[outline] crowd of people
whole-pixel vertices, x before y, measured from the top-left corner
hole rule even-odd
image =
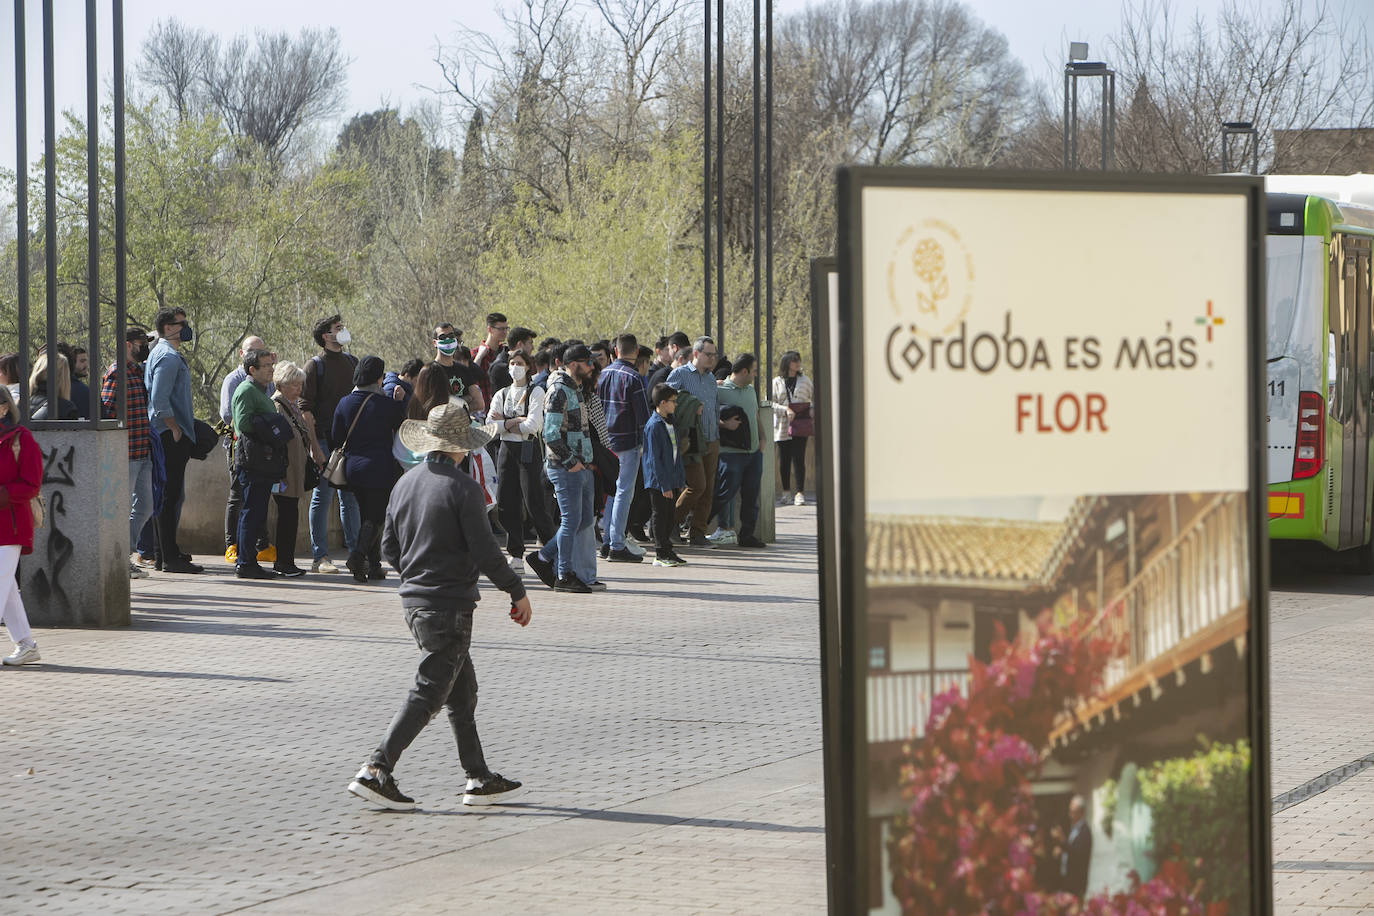
[[[426,460],[399,435],[404,420],[425,423],[436,406],[453,403],[484,444],[466,450],[456,465],[477,484],[491,531],[516,576],[531,572],[557,592],[586,593],[605,589],[597,563],[642,563],[651,548],[655,566],[683,566],[682,548],[765,548],[757,533],[766,423],[760,423],[759,361],[749,352],[728,360],[711,337],[675,332],[645,346],[630,332],[609,340],[543,338],[493,312],[478,346],[470,350],[451,322],[432,328],[430,359],[411,359],[392,372],[378,356],[353,356],[351,335],[339,314],[320,319],[311,330],[318,351],[301,365],[279,359],[257,334],[242,339],[238,363],[221,385],[218,424],[214,429],[194,418],[189,368],[178,350],[195,338],[184,310],[171,306],[158,311],[152,331],[129,328],[123,362],[128,405],[131,577],[144,577],[149,566],[180,575],[204,571],[179,544],[187,462],[223,445],[228,479],[224,519],[225,558],[241,578],[258,580],[342,572],[330,556],[330,519],[336,501],[347,570],[359,583],[386,579],[382,545],[388,503],[402,473]],[[796,352],[787,352],[768,391],[785,503],[804,503],[806,443],[813,431],[813,390]],[[35,419],[78,419],[90,412],[86,352],[59,344],[57,355],[37,354],[28,382],[29,416]],[[17,354],[0,355],[0,377],[12,405],[0,423],[0,441],[30,441],[13,432],[19,395]],[[110,364],[103,375],[97,404],[105,417],[115,416],[119,366]],[[302,501],[306,499],[311,561],[298,565],[295,553]],[[17,594],[5,606],[6,619],[23,613]],[[268,505],[276,502],[275,530],[268,531]],[[14,504],[24,501],[27,483],[10,493]]]

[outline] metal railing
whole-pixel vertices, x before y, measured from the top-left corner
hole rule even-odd
[[[1120,643],[1122,650],[1108,665],[1104,675],[1104,690],[1124,682],[1137,668],[1162,655],[1223,618],[1249,601],[1248,556],[1246,546],[1246,505],[1242,494],[1228,494],[1216,497],[1172,542],[1154,556],[1101,613],[1094,627]]]
[[[867,678],[867,738],[870,743],[908,740],[912,737],[924,737],[933,697],[955,685],[966,697],[971,675],[966,669],[939,669],[935,671],[869,672]]]

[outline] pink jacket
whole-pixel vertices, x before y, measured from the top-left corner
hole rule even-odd
[[[24,555],[32,552],[34,536],[33,522],[29,507],[30,500],[39,494],[42,477],[42,457],[39,447],[29,431],[22,426],[16,425],[0,432],[0,546],[20,545]]]

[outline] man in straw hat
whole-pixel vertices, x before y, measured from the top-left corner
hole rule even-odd
[[[484,758],[474,719],[478,685],[469,655],[473,611],[479,598],[477,583],[480,573],[511,597],[511,618],[522,627],[530,622],[531,608],[519,576],[512,571],[491,531],[480,486],[457,466],[467,452],[481,447],[492,437],[489,429],[473,427],[466,405],[456,399],[432,408],[425,421],[406,420],[398,430],[402,444],[427,458],[404,475],[392,490],[385,521],[381,553],[400,575],[399,592],[408,626],[423,654],[413,686],[378,747],[347,788],[351,793],[391,810],[414,810],[414,800],[402,794],[391,774],[400,756],[439,710],[446,707],[467,781],[463,804],[484,805],[509,801],[522,785],[489,770]]]

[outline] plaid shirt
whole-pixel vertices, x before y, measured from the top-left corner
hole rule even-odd
[[[127,362],[126,398],[127,402],[127,427],[129,435],[128,453],[130,462],[150,457],[150,428],[148,412],[148,394],[144,380],[143,369],[139,364]],[[113,419],[116,415],[117,381],[115,364],[111,364],[102,378],[101,394],[102,418]]]

